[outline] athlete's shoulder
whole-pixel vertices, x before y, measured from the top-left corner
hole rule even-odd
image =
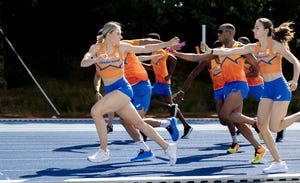
[[[91,45],[89,49],[89,53],[93,55],[97,53],[99,50],[99,46],[100,48],[99,43],[94,43],[96,44]]]

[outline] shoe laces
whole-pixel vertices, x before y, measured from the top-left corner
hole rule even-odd
[[[166,128],[171,135],[173,132],[172,127],[171,129],[171,125],[170,125],[167,127]]]
[[[138,155],[139,155],[145,152],[143,149],[141,149],[138,151]]]

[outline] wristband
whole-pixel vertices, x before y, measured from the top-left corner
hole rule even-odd
[[[185,92],[182,90],[178,91],[184,94]]]

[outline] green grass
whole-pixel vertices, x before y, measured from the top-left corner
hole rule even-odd
[[[50,100],[57,109],[62,115],[82,115],[89,114],[90,108],[94,104],[95,100],[94,91],[93,93],[92,82],[88,88],[88,86],[84,87],[85,86],[71,84],[66,81],[51,79],[44,79],[46,80],[41,80],[40,84],[43,89]],[[22,88],[0,89],[1,100],[0,101],[0,114],[18,114],[45,115],[49,115],[56,114],[54,109],[51,106],[45,97],[36,85],[26,87]]]
[[[42,87],[49,98],[60,113],[67,116],[88,115],[90,114],[90,109],[96,101],[91,77],[89,82],[82,81],[78,82],[71,82],[66,80],[62,80],[50,78],[42,78],[39,82]],[[54,110],[40,91],[36,85],[32,84],[31,86],[5,89],[0,89],[0,114],[31,115],[54,115],[56,114]],[[215,114],[215,105],[211,83],[210,80],[198,79],[204,77],[200,75],[192,84],[188,91],[186,93],[184,100],[178,103],[180,108],[183,113],[200,114],[204,115],[211,114]],[[257,102],[252,98],[245,100],[243,113],[248,114],[255,114],[257,109]],[[294,113],[300,110],[300,95],[299,91],[293,92],[293,98],[289,107],[289,113]],[[174,93],[181,89],[181,87],[187,75],[186,74],[181,76],[177,75],[173,80],[172,89]],[[150,106],[149,114],[168,114],[169,112],[165,109],[154,106]]]

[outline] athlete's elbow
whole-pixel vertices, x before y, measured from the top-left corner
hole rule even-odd
[[[82,60],[80,64],[80,67],[88,67],[88,66],[84,60]]]

